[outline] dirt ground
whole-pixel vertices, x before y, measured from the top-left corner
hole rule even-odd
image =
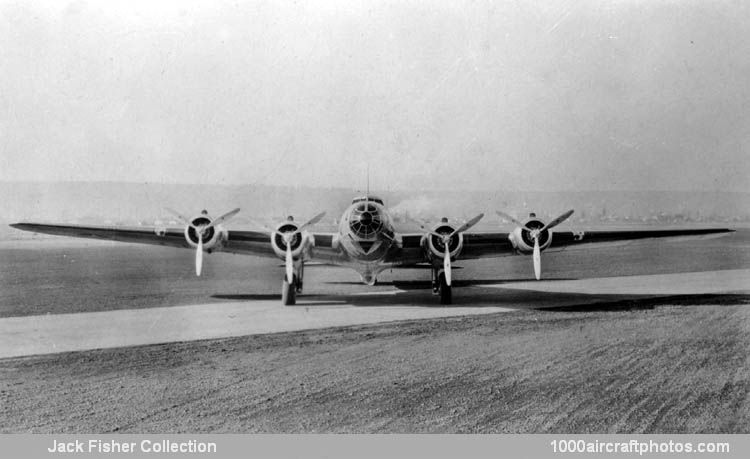
[[[749,433],[750,425],[750,297],[740,294],[650,300],[645,303],[627,302],[561,310],[532,310],[481,316],[394,323],[206,341],[94,351],[0,360],[0,432],[80,433],[325,432],[390,433]]]

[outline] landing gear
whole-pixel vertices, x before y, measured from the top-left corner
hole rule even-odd
[[[445,274],[443,270],[432,269],[432,291],[434,295],[440,295],[440,304],[447,305],[452,303],[452,291],[451,286],[447,285]]]
[[[452,290],[451,286],[447,285],[445,275],[443,271],[440,271],[439,276],[438,274],[439,282],[440,304],[447,305],[452,304]]]
[[[304,261],[300,261],[298,266],[296,270],[297,274],[295,277],[295,287],[296,293],[301,294],[303,290],[304,265]]]
[[[282,301],[283,305],[287,306],[296,304],[296,295],[302,293],[303,287],[304,263],[300,261],[301,262],[295,263],[294,269],[293,282],[289,284],[285,275],[282,282]]]
[[[288,306],[296,304],[296,289],[295,285],[297,284],[295,275],[294,282],[290,284],[284,276],[282,284],[282,301],[283,305]]]

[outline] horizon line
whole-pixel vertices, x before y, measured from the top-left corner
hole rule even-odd
[[[1,179],[0,183],[15,184],[105,184],[138,185],[182,186],[233,187],[258,186],[263,187],[325,189],[340,190],[350,190],[355,193],[364,193],[365,191],[353,187],[300,184],[296,185],[259,183],[209,183],[187,182],[163,182],[116,180],[57,180]],[[497,189],[483,188],[471,189],[453,188],[449,192],[469,193],[505,192],[510,193],[596,193],[600,192],[611,193],[627,192],[636,193],[723,193],[750,194],[750,190],[745,190],[687,189],[629,189],[625,188],[611,189],[562,189],[554,190],[510,189]],[[431,193],[446,192],[446,189],[434,188],[407,188],[396,187],[389,189],[374,190],[374,193],[411,192],[427,192]]]

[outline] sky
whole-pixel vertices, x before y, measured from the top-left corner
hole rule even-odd
[[[750,191],[750,4],[743,1],[582,0],[536,1],[379,1],[375,0],[261,1],[0,1],[0,181],[122,181],[142,183],[261,184],[364,188],[368,165],[373,189],[529,190],[667,190]]]

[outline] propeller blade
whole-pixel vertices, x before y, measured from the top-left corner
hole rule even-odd
[[[191,225],[191,224],[190,220],[182,215],[178,212],[170,208],[166,207],[164,209],[175,216],[176,217],[181,221],[186,224]]]
[[[458,228],[453,231],[449,237],[449,238],[461,232],[463,232],[467,230],[473,226],[477,223],[484,217],[484,213],[480,213],[480,214],[473,218],[468,221]]]
[[[504,219],[512,222],[518,226],[523,227],[523,223],[519,221],[513,217],[505,213],[500,211],[496,211],[497,215]]]
[[[444,266],[444,273],[446,281],[446,285],[450,287],[452,278],[451,273],[451,264],[449,248],[449,244],[445,243]]]
[[[211,228],[224,222],[227,221],[236,215],[240,210],[240,208],[235,208],[235,209],[219,217],[211,222],[206,228],[206,229]]]
[[[202,271],[203,257],[203,246],[202,229],[197,229],[198,239],[198,243],[195,262],[196,276],[200,276]]]
[[[308,227],[313,225],[317,223],[325,216],[326,212],[321,212],[321,213],[315,216],[307,222],[296,229],[295,233],[296,233],[300,232]]]
[[[285,262],[286,274],[287,282],[291,284],[293,281],[293,277],[294,273],[293,268],[293,260],[291,246],[291,237],[286,239],[286,255]]]
[[[544,231],[552,228],[558,225],[567,219],[574,213],[574,212],[573,208],[545,225],[540,231],[540,232],[544,232]]]
[[[536,280],[540,280],[541,276],[541,255],[540,251],[538,235],[534,237],[533,260],[534,272]]]

